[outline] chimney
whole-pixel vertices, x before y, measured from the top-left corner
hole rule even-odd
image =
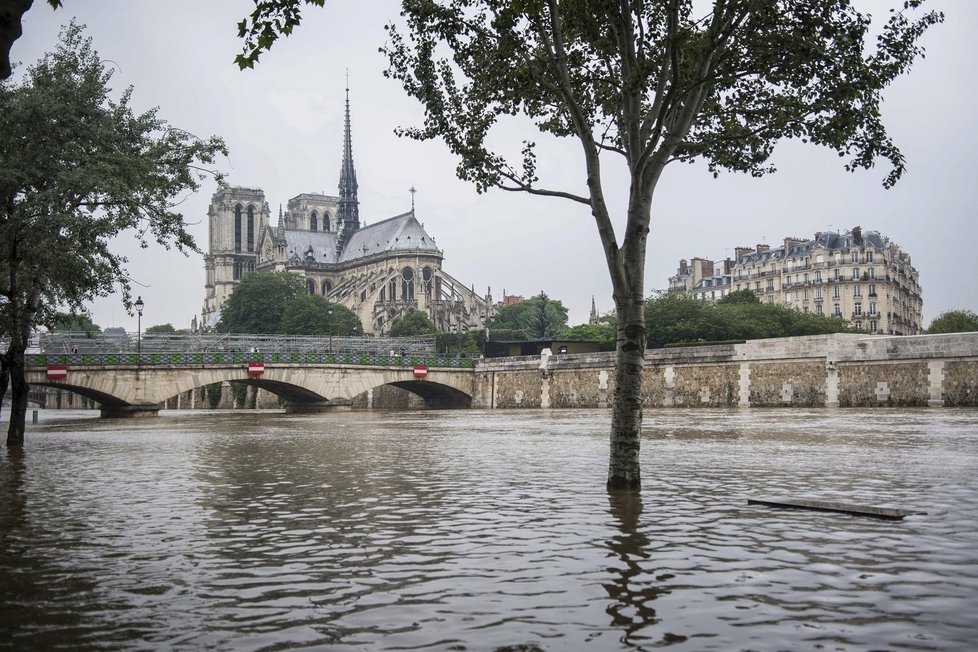
[[[733,260],[727,257],[724,261],[724,275],[731,274],[734,264],[735,264]]]
[[[786,257],[789,253],[791,248],[796,245],[801,243],[802,241],[801,239],[793,237],[785,237],[784,240],[784,249]]]
[[[758,244],[756,247],[756,252],[759,254],[766,252],[770,249],[770,246],[766,244]]]
[[[739,263],[742,257],[752,252],[753,250],[747,247],[735,247],[735,263]]]
[[[859,246],[863,246],[863,240],[860,226],[854,226],[851,232],[854,245]]]
[[[688,264],[686,259],[681,259],[679,262],[679,270],[678,270],[680,275],[686,275],[688,268]]]

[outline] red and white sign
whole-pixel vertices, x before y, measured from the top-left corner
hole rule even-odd
[[[67,376],[67,366],[47,366],[47,375],[48,379],[65,379]]]
[[[426,377],[429,369],[425,366],[415,366],[414,369],[414,376],[417,378],[422,378]]]
[[[248,375],[262,375],[265,369],[263,363],[255,363],[253,362],[248,364]]]

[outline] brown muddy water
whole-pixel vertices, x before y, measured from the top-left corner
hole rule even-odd
[[[0,649],[337,650],[970,650],[978,646],[978,411],[684,410],[647,411],[642,453],[644,488],[639,498],[610,498],[604,490],[610,415],[605,411],[353,412],[302,416],[271,412],[163,412],[158,420],[110,421],[91,418],[95,413],[43,411],[22,455],[0,450]],[[927,511],[900,521],[749,506],[750,497],[802,497]]]

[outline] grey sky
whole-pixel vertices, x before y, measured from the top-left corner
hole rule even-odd
[[[329,0],[325,9],[305,8],[302,26],[262,57],[255,70],[239,71],[231,61],[241,48],[235,24],[253,8],[249,0],[202,2],[195,0],[67,0],[58,12],[38,0],[24,18],[24,36],[13,45],[12,60],[30,64],[55,45],[60,27],[74,17],[86,25],[100,56],[117,67],[112,83],[117,92],[134,85],[134,106],[141,111],[157,105],[164,120],[200,136],[219,135],[226,139],[231,155],[219,165],[231,184],[263,188],[276,221],[279,204],[302,192],[336,193],[340,160],[345,69],[350,69],[353,140],[362,218],[371,223],[410,209],[410,187],[417,187],[417,215],[445,253],[444,269],[481,293],[533,295],[543,289],[569,306],[571,324],[586,321],[593,294],[600,312],[611,308],[610,283],[592,218],[585,208],[567,201],[495,191],[481,196],[455,177],[456,162],[440,143],[419,143],[394,136],[394,127],[420,123],[421,109],[393,80],[384,79],[385,58],[376,51],[385,40],[384,21],[397,18],[398,3],[390,0]],[[835,154],[796,143],[780,145],[773,160],[780,172],[760,179],[728,173],[715,180],[702,165],[670,167],[655,194],[646,280],[647,291],[665,287],[680,258],[732,256],[734,246],[779,243],[785,236],[812,237],[816,231],[843,230],[857,225],[886,234],[910,254],[922,280],[925,324],[942,311],[959,307],[978,311],[978,292],[956,272],[966,268],[977,242],[975,153],[978,146],[972,113],[976,97],[971,51],[973,30],[978,26],[978,3],[971,0],[930,0],[947,18],[923,39],[928,55],[886,93],[883,118],[908,160],[909,172],[893,190],[882,189],[883,168],[849,174]],[[202,257],[184,257],[156,246],[143,252],[121,238],[116,247],[130,255],[135,292],[146,301],[143,326],[166,323],[185,329],[200,312],[204,298]],[[540,177],[549,186],[582,192],[585,174],[577,146],[568,142],[544,149]],[[180,204],[200,247],[207,247],[206,213],[214,182]],[[125,313],[117,294],[93,304],[95,323],[135,330],[136,320]],[[606,194],[621,198],[612,205],[622,216],[627,177],[621,168],[606,180]],[[505,125],[497,138],[518,153],[520,139],[544,140],[517,125]],[[881,18],[900,0],[867,0],[858,3]]]

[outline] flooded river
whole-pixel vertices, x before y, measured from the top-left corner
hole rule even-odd
[[[353,412],[304,416],[270,412],[165,412],[157,419],[106,422],[88,413],[42,412],[22,455],[0,450],[0,649],[471,650],[967,650],[978,644],[978,411],[698,410],[647,411],[642,453],[644,488],[640,498],[610,498],[604,490],[610,417],[607,411]],[[898,521],[747,505],[751,497],[800,497],[896,507],[927,513]]]

